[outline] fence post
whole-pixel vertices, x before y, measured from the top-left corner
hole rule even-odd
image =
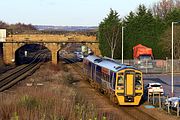
[[[149,102],[149,89],[148,91],[148,104]]]
[[[161,109],[161,95],[159,91],[159,109]]]
[[[170,113],[170,103],[168,101],[168,113]]]
[[[153,106],[154,104],[154,90],[153,92]]]
[[[146,63],[146,75],[148,71],[147,72],[148,65],[147,64],[147,60],[145,61]]]
[[[170,103],[168,102],[168,113],[170,113]],[[168,96],[167,95],[167,99],[168,101]]]
[[[179,102],[178,100],[177,107],[177,117],[179,117]]]
[[[166,72],[167,74],[168,64],[168,57],[166,57]]]

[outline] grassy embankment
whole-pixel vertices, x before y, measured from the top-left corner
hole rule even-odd
[[[69,73],[67,68],[62,65],[54,66],[47,64],[46,63],[46,67],[42,65],[41,69],[31,76],[26,79],[28,80],[23,81],[17,85],[19,87],[10,88],[12,89],[0,94],[0,120],[26,120],[24,119],[33,120],[78,120],[82,119],[85,120],[108,119],[108,117],[104,117],[104,113],[102,111],[98,111],[93,104],[88,102],[83,96],[79,94],[75,87],[73,87],[71,83],[76,79]],[[27,83],[30,83],[29,86],[28,88]]]

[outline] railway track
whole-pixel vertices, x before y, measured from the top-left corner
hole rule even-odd
[[[118,109],[120,109],[124,112],[126,113],[135,120],[157,120],[157,118],[154,118],[156,117],[150,115],[147,113],[146,113],[138,108],[138,107],[135,106],[131,107],[118,106]]]
[[[125,114],[130,118],[134,120],[156,120],[158,119],[154,117],[140,109],[140,107],[138,106],[120,106],[116,105],[113,103],[112,103],[115,108],[119,109],[119,112],[123,112]],[[85,77],[82,72],[82,68],[83,70],[82,66],[79,65],[72,60],[67,58],[63,58],[63,60],[67,63],[72,63],[69,65],[71,65],[78,75],[82,77],[82,78],[86,78]],[[105,96],[104,97],[106,96],[100,92],[97,93],[101,96]],[[85,87],[84,89],[86,89]],[[75,64],[72,64],[73,63]]]
[[[1,92],[9,88],[14,85],[21,80],[30,75],[37,69],[39,68],[43,61],[46,56],[42,53],[38,53],[40,54],[37,54],[31,62],[32,63],[26,64],[28,65],[23,65],[19,66],[14,69],[12,69],[1,75],[0,80],[0,92]]]

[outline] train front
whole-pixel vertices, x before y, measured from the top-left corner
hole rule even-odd
[[[139,105],[140,102],[143,95],[143,83],[142,72],[138,70],[134,69],[124,69],[117,72],[116,83],[115,94],[118,100],[120,106],[121,105]]]

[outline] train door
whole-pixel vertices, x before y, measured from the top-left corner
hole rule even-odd
[[[111,73],[111,78],[113,79],[109,79],[112,81],[110,81],[110,85],[113,90],[115,90],[116,80],[116,73],[112,72]]]
[[[92,78],[92,63],[90,62],[89,61],[88,68],[87,72],[88,76]]]
[[[134,96],[134,72],[125,72],[125,87],[126,85],[125,90],[125,95],[128,96]]]
[[[95,68],[95,64],[92,63],[92,79],[95,80],[95,76],[96,72]]]

